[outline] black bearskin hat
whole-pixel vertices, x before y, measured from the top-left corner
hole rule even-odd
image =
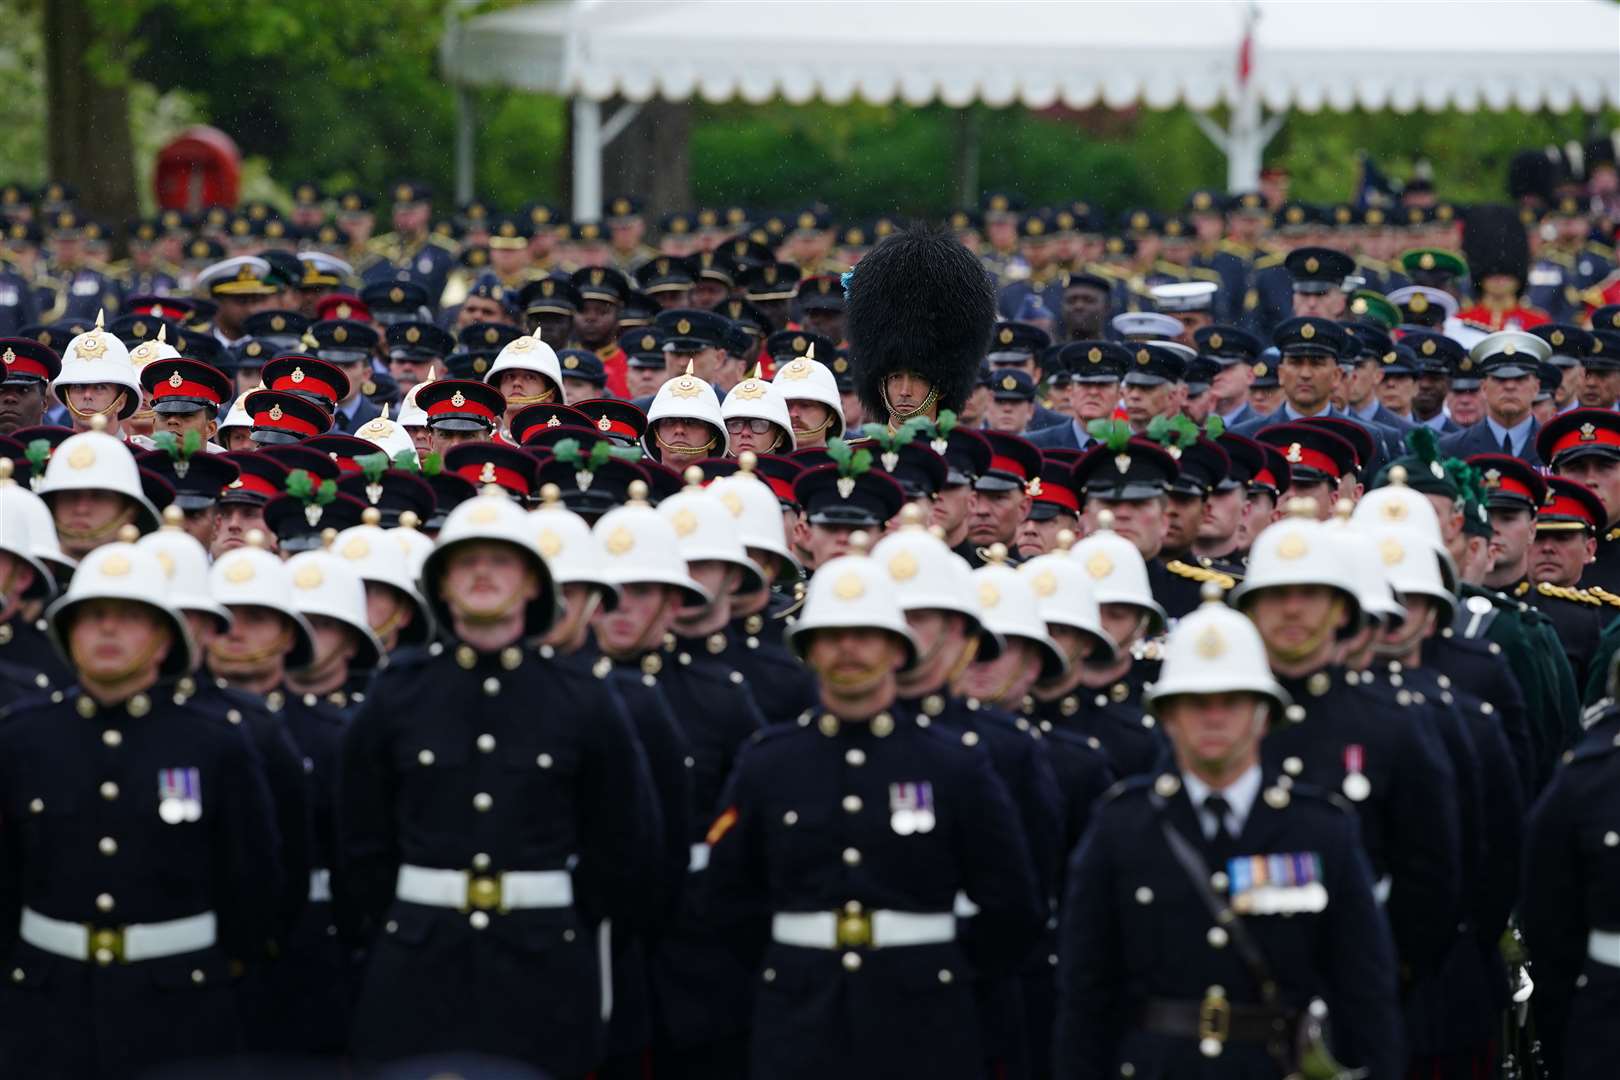
[[[1522,285],[1527,281],[1529,262],[1529,248],[1524,226],[1515,208],[1502,205],[1477,205],[1467,212],[1463,240],[1463,247],[1472,280],[1477,284],[1493,274],[1505,274],[1515,276]]]
[[[884,402],[883,383],[888,376],[905,370],[918,374],[938,391],[938,408],[960,411],[974,383],[996,318],[996,290],[990,275],[978,258],[947,232],[916,225],[888,236],[862,258],[848,280],[846,326],[856,390],[869,416],[881,422],[891,414]]]
[[[1530,198],[1550,199],[1554,187],[1558,179],[1558,166],[1541,150],[1525,150],[1514,155],[1509,164],[1507,187],[1509,196],[1517,201]]]

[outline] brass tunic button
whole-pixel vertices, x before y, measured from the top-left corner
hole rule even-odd
[[[842,859],[845,865],[853,867],[860,864],[862,856],[858,849],[852,847],[844,849],[842,855]]]
[[[845,752],[845,760],[847,764],[853,767],[859,767],[865,764],[866,758],[864,751],[859,748],[851,748]]]
[[[473,805],[475,810],[479,812],[486,812],[492,808],[493,804],[493,800],[492,796],[484,792],[478,792],[473,799]]]
[[[477,655],[474,649],[467,645],[459,645],[455,651],[456,664],[465,670],[470,670],[477,664]]]
[[[115,900],[109,893],[102,893],[97,896],[95,900],[95,905],[98,911],[105,913],[112,911],[115,906]]]
[[[486,678],[482,684],[483,693],[491,698],[499,695],[501,688],[500,680],[492,676]]]
[[[122,742],[121,731],[109,728],[102,733],[102,740],[105,745],[110,748],[116,748],[120,746]]]
[[[111,857],[116,854],[118,849],[117,841],[111,837],[102,837],[98,843],[98,849],[102,855]]]
[[[473,869],[479,871],[487,871],[491,864],[491,857],[486,853],[477,853],[473,856],[472,863]]]
[[[429,749],[424,749],[418,752],[417,759],[420,765],[425,766],[430,766],[435,763],[436,758],[434,752]]]
[[[553,757],[548,753],[542,753],[537,756],[537,764],[540,769],[550,769],[554,763]]]
[[[469,923],[473,929],[480,930],[487,928],[490,922],[488,914],[482,911],[474,911],[469,916]]]
[[[99,790],[101,797],[105,800],[109,801],[116,800],[119,796],[119,787],[115,782],[107,781],[100,785]]]
[[[860,797],[854,794],[845,796],[842,800],[842,806],[844,811],[851,814],[858,813],[862,808],[863,803]],[[1611,832],[1610,836],[1615,835]]]
[[[496,747],[496,741],[493,735],[486,733],[478,735],[476,742],[477,748],[484,753],[492,753]]]
[[[862,965],[862,958],[858,953],[852,952],[845,952],[841,958],[842,965],[846,971],[854,972],[859,970]]]

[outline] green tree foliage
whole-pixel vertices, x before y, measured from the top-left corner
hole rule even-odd
[[[83,0],[101,33],[82,45],[100,78],[130,81],[136,155],[145,159],[163,137],[192,119],[213,123],[232,136],[248,157],[251,193],[266,195],[265,171],[283,188],[307,178],[333,187],[354,184],[382,193],[391,179],[407,176],[431,182],[446,207],[454,178],[455,97],[438,71],[437,50],[447,19],[447,0]],[[694,202],[789,208],[821,198],[849,217],[905,210],[940,213],[958,204],[957,115],[945,107],[789,105],[696,105],[691,140]],[[1139,204],[1174,210],[1191,186],[1224,186],[1225,162],[1185,110],[1070,113],[978,110],[980,188],[1020,191],[1033,205],[1083,198],[1114,213]],[[1356,151],[1364,149],[1387,174],[1403,178],[1425,158],[1442,192],[1462,201],[1503,198],[1506,162],[1517,149],[1583,137],[1592,128],[1620,127],[1620,114],[1358,113],[1290,114],[1266,159],[1291,168],[1296,195],[1321,202],[1348,198],[1354,189]],[[476,93],[478,193],[504,207],[537,198],[560,203],[566,193],[567,109],[558,98],[481,89]],[[44,86],[38,25],[45,0],[0,0],[0,70],[9,90],[0,107],[0,179],[44,180]],[[483,0],[455,9],[460,18],[516,0]]]

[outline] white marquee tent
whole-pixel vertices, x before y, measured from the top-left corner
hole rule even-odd
[[[550,0],[451,22],[440,51],[443,72],[458,87],[499,85],[569,96],[574,108],[574,215],[594,220],[601,204],[600,151],[647,100],[846,102],[1044,107],[1191,107],[1228,156],[1230,189],[1253,187],[1264,147],[1288,110],[1591,110],[1620,105],[1620,5],[1603,0],[1354,0],[795,0]],[[470,194],[472,175],[471,115],[463,96],[457,184]],[[1225,131],[1202,114],[1224,104],[1230,111]],[[600,104],[612,98],[628,102],[604,123]]]

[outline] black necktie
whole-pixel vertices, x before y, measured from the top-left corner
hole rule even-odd
[[[1504,435],[1502,450],[1505,455],[1514,456],[1514,451],[1511,434],[1506,432]]]
[[[1227,827],[1227,818],[1231,811],[1231,806],[1223,796],[1218,794],[1211,794],[1204,799],[1203,806],[1204,811],[1213,817],[1216,826],[1213,838],[1216,842],[1230,843],[1235,841],[1235,837],[1230,833]]]

